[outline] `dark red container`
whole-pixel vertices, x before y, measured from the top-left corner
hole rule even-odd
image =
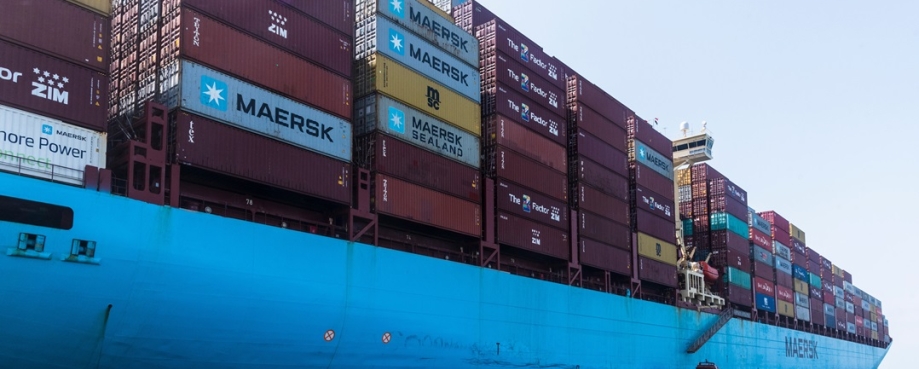
[[[105,131],[108,102],[108,77],[96,71],[0,40],[0,94],[0,103],[18,108],[41,115],[52,117],[96,131]]]
[[[792,238],[790,238],[790,243],[788,244],[792,251],[799,254],[805,256],[803,257],[807,257],[807,248],[804,243],[799,241],[799,240]]]
[[[628,224],[629,220],[629,204],[610,195],[604,193],[586,184],[580,184],[577,186],[578,190],[577,200],[581,210],[586,210],[623,224]]]
[[[855,304],[855,300],[857,297],[853,295],[848,292],[846,292],[845,291],[844,296],[845,301],[850,302],[856,305],[857,308],[860,304]]]
[[[483,23],[473,33],[480,42],[480,53],[485,57],[492,55],[497,51],[506,55],[526,68],[528,74],[537,76],[549,83],[555,88],[562,91],[561,99],[564,104],[565,98],[564,92],[567,85],[565,68],[555,58],[545,54],[541,47],[501,20],[493,17],[494,21],[489,20]]]
[[[757,229],[750,227],[750,233],[751,235],[750,240],[755,244],[768,250],[773,250],[772,239],[771,241],[771,236],[767,235],[763,233]]]
[[[753,273],[756,277],[762,278],[770,281],[774,280],[775,272],[774,266],[763,263],[757,260],[755,260],[752,265],[752,269]]]
[[[486,161],[494,177],[506,179],[516,183],[525,183],[533,189],[542,193],[563,201],[568,201],[568,180],[566,175],[550,168],[511,150],[501,146],[495,146],[494,155],[489,157]]]
[[[812,273],[817,274],[819,274],[820,270],[820,264],[812,260],[807,260],[807,270]]]
[[[317,107],[350,120],[353,111],[350,79],[331,72],[319,66],[243,33],[192,10],[183,9],[180,54],[189,58],[275,91],[291,98]]]
[[[481,237],[481,209],[480,205],[388,176],[380,174],[374,176],[375,212],[424,224],[459,233],[477,237]]]
[[[322,22],[347,35],[353,35],[354,31],[355,23],[354,11],[355,7],[353,0],[331,0],[315,1],[293,0],[278,0]]]
[[[735,304],[748,307],[752,306],[752,292],[748,290],[734,284],[728,283],[727,286],[727,297],[729,301]]]
[[[583,129],[599,138],[620,151],[627,151],[627,133],[624,127],[618,125],[614,122],[604,117],[592,109],[575,101],[570,104],[569,109],[579,129]]]
[[[630,250],[631,246],[630,239],[630,231],[628,225],[617,223],[604,217],[583,210],[578,212],[578,218],[579,236],[583,238],[588,238],[599,241],[605,244],[621,248],[625,250]]]
[[[358,144],[371,147],[374,154],[371,163],[371,171],[385,174],[431,189],[443,192],[474,203],[481,204],[482,198],[482,188],[479,170],[467,166],[443,156],[434,153],[385,135],[379,132],[358,140]]]
[[[814,249],[807,248],[807,255],[809,260],[813,261],[819,265],[822,265],[821,262],[822,257],[820,255],[817,251],[813,250]]]
[[[452,14],[455,19],[455,24],[466,31],[474,34],[475,28],[494,19],[498,18],[496,15],[481,5],[479,1],[475,0],[468,0],[452,8]]]
[[[543,137],[508,118],[500,115],[493,115],[483,119],[488,137],[487,147],[493,144],[503,146],[563,173],[567,173],[567,155],[564,147]]]
[[[778,228],[784,231],[784,233],[790,237],[789,228],[789,222],[783,217],[774,211],[767,211],[758,213],[758,214],[766,220],[770,222],[773,226]],[[790,243],[781,242],[787,245]]]
[[[822,302],[824,298],[822,289],[818,289],[811,286],[809,289],[809,294],[811,299],[818,299]]]
[[[712,248],[710,253],[709,264],[717,268],[723,272],[725,267],[729,266],[747,273],[751,273],[751,260],[749,256],[749,252],[744,252],[729,248]]]
[[[563,146],[567,146],[567,122],[562,116],[558,116],[548,109],[525,98],[512,89],[499,84],[494,87],[486,88],[487,93],[483,97],[482,107],[483,115],[489,115],[495,112],[499,115],[511,118],[516,122]]]
[[[740,219],[746,219],[748,206],[731,197],[723,195],[711,195],[709,210],[713,213],[726,212]]]
[[[780,285],[775,285],[776,295],[776,299],[784,301],[794,303],[795,301],[795,293],[793,289],[786,286]]]
[[[579,75],[573,75],[569,80],[569,91],[574,92],[569,98],[589,107],[602,116],[622,127],[626,126],[625,122],[627,117],[627,113],[628,109],[621,103],[600,88]],[[672,153],[672,148],[660,154]]]
[[[567,231],[570,227],[568,218],[570,211],[566,202],[560,201],[505,180],[500,179],[496,181],[497,208],[523,218],[558,228]]]
[[[724,175],[723,175],[711,166],[705,163],[693,165],[691,170],[692,182],[693,184],[698,183],[704,183],[703,187],[707,188],[709,181],[715,179],[720,178],[724,178]],[[695,190],[692,195],[696,196]]]
[[[177,112],[175,120],[175,153],[177,162],[229,175],[344,204],[351,204],[351,165],[314,152],[283,143],[269,138],[184,112]],[[309,168],[309,170],[295,170],[291,168]]]
[[[629,192],[629,182],[627,178],[599,164],[592,160],[582,156],[578,156],[572,164],[572,172],[577,170],[577,177],[580,183],[586,183],[603,192],[611,195],[624,201],[628,201],[630,197]]]
[[[9,2],[0,13],[0,37],[10,40],[103,73],[109,73],[109,56],[111,36],[110,20],[98,14],[69,2],[58,0],[31,0]],[[5,62],[0,67],[9,68]]]
[[[633,114],[627,118],[627,125],[629,138],[637,140],[643,143],[672,162],[673,158],[673,152],[672,141],[652,127],[648,122]]]
[[[821,268],[820,273],[819,273],[824,286],[830,285],[832,284],[830,280],[833,277],[831,269],[823,268]]]
[[[829,260],[823,257],[821,257],[821,264],[824,270],[832,270],[832,262]]]
[[[622,275],[627,276],[631,276],[631,255],[630,251],[585,238],[580,239],[579,256],[582,265],[590,266]]]
[[[353,31],[343,33],[317,21],[296,10],[279,4],[274,0],[223,1],[203,0],[181,0],[182,4],[200,11],[226,23],[258,37],[262,40],[277,46],[303,58],[310,60],[343,76],[350,77],[352,73],[351,63],[353,59]]]
[[[620,175],[625,176],[629,175],[628,171],[627,156],[624,152],[617,150],[591,134],[584,132],[579,132],[577,136],[577,151],[579,155],[590,159]]]
[[[753,285],[755,292],[763,294],[774,297],[776,293],[775,289],[775,285],[770,280],[758,277],[754,277]]]
[[[747,219],[747,213],[748,209],[746,206],[748,202],[747,197],[747,192],[726,178],[717,178],[709,181],[709,192],[711,197],[725,196],[738,202],[745,206],[744,214],[737,216],[742,219]]]
[[[772,232],[772,238],[777,241],[785,245],[791,245],[791,239],[790,234],[786,231],[778,228],[774,225],[771,226]]]
[[[778,271],[775,274],[776,280],[776,284],[790,288],[794,288],[793,277],[791,274],[788,274]]]
[[[846,324],[848,320],[847,313],[845,309],[836,307],[836,326],[837,330],[845,332],[847,328]]]
[[[847,271],[843,271],[843,280],[851,284],[852,282],[852,274]]]
[[[668,199],[667,196],[661,195],[641,186],[635,185],[635,200],[637,208],[642,208],[662,218],[671,222],[676,222],[676,215],[673,203],[672,197]]]
[[[719,230],[715,231],[710,231],[711,243],[711,247],[720,249],[725,248],[732,249],[744,253],[748,259],[750,258],[751,252],[751,248],[747,239],[728,230]]]
[[[520,248],[561,259],[569,259],[571,245],[568,233],[559,229],[511,215],[500,211],[496,216],[497,220],[496,234],[498,243]]]
[[[638,262],[639,278],[642,280],[651,282],[670,287],[677,287],[677,275],[675,266],[664,263],[641,256],[638,256]]]
[[[824,289],[823,292],[823,301],[828,304],[835,304],[835,297],[833,293],[832,288],[832,286],[828,284],[823,284],[824,287],[830,287],[831,289],[830,290]]]
[[[482,76],[482,84],[488,86],[495,84],[513,90],[559,116],[566,116],[567,112],[565,94],[564,90],[550,83],[526,68],[513,57],[502,52],[480,54],[480,68]]]
[[[675,191],[674,183],[671,179],[661,175],[645,165],[637,162],[629,162],[632,174],[631,177],[638,186],[645,188],[661,196],[661,198],[665,199],[672,203],[674,199]]]
[[[794,263],[798,264],[806,269],[807,269],[807,259],[805,255],[794,251],[792,251],[792,258]]]
[[[825,314],[824,307],[822,299],[811,298],[810,301],[811,321],[815,324],[825,326]]]
[[[655,215],[641,208],[637,208],[635,213],[636,217],[636,222],[631,226],[638,232],[642,232],[666,242],[673,244],[676,244],[675,227],[675,221],[669,221]]]

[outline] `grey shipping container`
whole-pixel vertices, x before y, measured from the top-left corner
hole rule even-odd
[[[638,259],[639,278],[643,280],[659,284],[664,286],[673,287],[677,287],[677,275],[675,266],[664,263],[641,256],[639,256]],[[749,290],[747,294],[749,295]]]
[[[502,179],[496,181],[497,208],[528,219],[564,230],[568,230],[570,226],[568,218],[570,212],[566,202],[560,201]]]
[[[486,174],[493,178],[503,178],[516,183],[522,183],[537,191],[563,201],[568,201],[568,176],[502,146],[494,146],[494,153],[489,155],[486,159]]]
[[[602,216],[622,224],[629,224],[629,204],[623,201],[596,189],[584,183],[577,184],[577,201],[580,210],[586,210]]]
[[[569,104],[569,108],[579,129],[583,129],[596,136],[620,151],[627,151],[627,133],[624,127],[604,117],[591,108],[583,104],[574,101]]]
[[[511,88],[499,84],[495,86],[491,86],[483,88],[482,114],[487,115],[495,113],[510,118],[516,122],[563,146],[567,144],[567,123],[563,116],[559,116],[542,106],[524,97]]]
[[[501,52],[496,53],[483,54],[481,64],[482,83],[488,86],[495,85],[502,85],[519,93],[523,96],[548,109],[557,115],[562,116],[567,116],[565,96],[565,91],[551,84],[540,77],[534,75],[511,57]]]
[[[229,175],[344,204],[351,204],[351,163],[338,160],[202,117],[184,112],[177,112],[175,119],[175,153],[177,162]]]
[[[496,216],[496,235],[498,243],[512,246],[561,259],[569,259],[570,249],[570,239],[567,232],[544,224],[503,212],[499,212]]]
[[[482,223],[480,205],[430,189],[377,173],[374,177],[375,210],[377,213],[394,216],[400,218],[475,237],[480,237]]]
[[[605,244],[627,250],[631,250],[630,235],[630,231],[628,225],[615,222],[609,219],[587,211],[582,210],[578,212],[578,220],[579,236],[583,238],[588,238],[599,241]]]
[[[108,77],[102,73],[80,66],[4,41],[0,41],[0,102],[30,112],[59,119],[66,122],[97,131],[105,131],[108,100]]]
[[[299,10],[347,35],[353,35],[354,32],[355,20],[354,12],[355,8],[354,0],[332,0],[314,1],[292,0],[277,0]]]
[[[587,238],[582,238],[579,242],[579,259],[582,265],[590,266],[622,275],[631,276],[631,255],[630,251]]]
[[[581,183],[585,183],[590,185],[605,193],[609,194],[624,201],[628,201],[630,197],[629,190],[629,182],[627,178],[607,168],[588,158],[579,155],[575,157],[571,165],[571,172],[576,171],[577,178]]]
[[[773,254],[767,250],[753,244],[752,253],[752,258],[771,267],[775,266],[774,265]]]
[[[634,157],[630,157],[630,159],[634,158],[634,160],[645,165],[649,168],[672,181],[674,173],[673,170],[672,155],[668,155],[659,152],[645,143],[638,140],[634,139],[629,141],[633,147],[634,153]]]
[[[628,164],[627,155],[623,152],[617,150],[591,134],[584,132],[578,132],[577,137],[572,139],[572,141],[576,140],[577,144],[577,154],[590,159],[620,175],[624,176],[628,176]]]
[[[4,11],[0,12],[0,36],[84,66],[103,73],[109,73],[109,54],[111,38],[111,21],[99,14],[74,4],[58,0],[31,0],[11,2],[4,7]]]
[[[567,155],[564,147],[539,135],[535,132],[501,115],[494,115],[483,118],[487,137],[486,148],[495,145],[500,145],[511,149],[558,171],[562,173],[567,173]]]

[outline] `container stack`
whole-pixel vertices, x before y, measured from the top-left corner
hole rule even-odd
[[[109,95],[110,6],[106,2],[88,1],[36,0],[7,3],[0,15],[0,129],[4,133],[0,139],[0,152],[4,158],[0,163],[0,169],[78,185],[84,185],[84,170],[86,166],[101,168],[106,166],[107,136],[104,131]]]
[[[405,0],[397,2],[378,0],[357,0],[355,16],[357,26],[354,51],[356,61],[355,104],[355,164],[371,172],[372,199],[384,239],[396,229],[432,236],[448,231],[462,237],[440,235],[444,244],[468,244],[482,235],[482,197],[480,149],[481,126],[479,118],[480,78],[477,68],[479,55],[477,42],[473,36],[455,26],[451,17],[425,0]]]
[[[117,178],[128,178],[128,195],[139,187],[129,185],[138,168],[160,168],[148,172],[151,184],[171,205],[244,219],[262,219],[267,224],[316,232],[318,226],[330,233],[329,210],[351,205],[352,111],[351,68],[354,25],[353,0],[336,0],[336,5],[264,0],[241,2],[218,2],[206,0],[129,0],[114,2],[112,89],[109,132],[115,145],[110,155],[115,162],[111,166]],[[142,140],[151,150],[158,151],[161,137],[167,137],[168,160],[146,158],[147,162],[137,162],[128,147]],[[153,130],[153,137],[144,137],[144,124],[149,123],[148,100],[164,104],[169,113],[159,118],[168,129]],[[165,192],[158,188],[165,181]]]
[[[751,256],[752,268],[755,274],[754,281],[757,285],[763,284],[772,286],[772,295],[764,288],[754,292],[754,298],[757,310],[776,314],[780,303],[788,312],[794,309],[787,309],[788,305],[794,303],[791,278],[791,264],[774,250],[770,236],[771,224],[757,214],[752,208],[748,208],[747,215],[749,230],[749,239],[751,250]],[[766,265],[770,260],[771,264]]]
[[[825,321],[825,326],[829,329],[838,329],[836,318],[836,313],[834,283],[832,271],[832,262],[824,257],[821,257],[821,276]]]

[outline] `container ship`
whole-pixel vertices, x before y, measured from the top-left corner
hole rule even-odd
[[[617,367],[674,368],[877,368],[892,343],[880,300],[855,286],[852,275],[807,244],[803,226],[773,211],[752,210],[745,190],[707,163],[715,140],[704,131],[671,141],[635,112],[474,0],[456,4],[413,0],[71,0],[26,0],[7,5],[0,17],[0,245],[6,253],[0,257],[0,366],[14,368],[432,368],[602,368]]]

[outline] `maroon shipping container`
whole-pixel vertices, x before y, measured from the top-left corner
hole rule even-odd
[[[818,299],[822,302],[824,298],[822,289],[815,288],[811,285],[809,289],[809,294],[811,299]]]
[[[832,284],[830,280],[833,276],[832,274],[832,270],[824,267],[820,269],[820,276],[824,286],[830,285]]]
[[[627,118],[627,124],[629,139],[634,139],[643,143],[672,162],[673,158],[673,150],[672,141],[652,127],[648,122],[633,114]]]
[[[578,184],[578,203],[581,210],[586,210],[623,224],[629,224],[629,204],[616,198],[602,192],[585,184]]]
[[[552,84],[528,70],[512,57],[502,52],[480,54],[480,69],[482,76],[482,85],[489,86],[496,84],[511,89],[554,113],[559,116],[566,116],[567,112],[565,94],[564,90]]]
[[[623,151],[627,150],[628,138],[626,128],[622,122],[616,122],[603,116],[593,109],[576,101],[570,101],[569,108],[574,119],[579,128],[586,129],[588,132],[597,136],[614,147],[618,148],[622,147]]]
[[[807,248],[804,243],[796,239],[792,238],[790,238],[790,243],[786,244],[790,247],[792,251],[797,253],[805,257],[807,257]]]
[[[832,270],[832,262],[824,257],[821,256],[821,264],[824,270]]]
[[[836,276],[835,275],[832,281],[834,285],[841,288],[844,287],[844,282],[843,284],[844,278],[843,278]]]
[[[852,303],[857,307],[860,306],[860,302],[859,304],[855,304],[855,301],[856,297],[850,293],[845,291],[844,296],[845,301]]]
[[[703,187],[707,188],[709,181],[715,179],[720,178],[724,178],[724,176],[707,163],[692,165],[691,174],[693,184],[698,183],[704,183]],[[692,195],[696,196],[695,190]]]
[[[744,288],[728,282],[727,287],[727,298],[731,303],[736,304],[741,306],[750,307],[753,303],[752,294],[750,290]]]
[[[811,321],[816,324],[824,327],[826,322],[823,302],[821,299],[817,299],[811,298],[810,301]]]
[[[0,42],[0,103],[42,115],[52,117],[96,131],[104,131],[106,127],[106,118],[108,103],[108,77],[101,73],[4,41]]]
[[[373,157],[370,171],[386,174],[428,188],[443,192],[474,203],[481,204],[482,200],[482,188],[479,170],[467,166],[443,156],[434,153],[377,132],[369,137],[359,139],[358,144],[372,146]]]
[[[800,265],[806,269],[807,269],[807,259],[805,255],[794,251],[792,251],[792,261],[795,263]]]
[[[807,260],[806,264],[808,265],[806,267],[809,272],[816,274],[819,274],[820,270],[820,264],[812,260]]]
[[[627,276],[631,276],[631,252],[627,250],[609,245],[591,239],[581,238],[579,245],[579,257],[581,264]]]
[[[278,0],[322,22],[347,35],[353,35],[355,26],[355,21],[354,12],[355,6],[353,0],[331,0],[315,1],[293,0]]]
[[[511,215],[500,211],[496,216],[497,222],[496,234],[498,243],[511,246],[562,259],[569,259],[571,245],[568,233],[559,229]]]
[[[750,236],[751,234],[750,240],[756,245],[762,247],[767,250],[771,250],[774,252],[772,243],[771,236],[767,235],[755,228],[750,227]]]
[[[712,248],[709,259],[709,264],[717,268],[723,272],[725,267],[729,266],[742,271],[749,273],[751,272],[751,260],[749,256],[749,252],[745,252],[729,248]]]
[[[848,319],[846,309],[836,307],[836,328],[841,331],[846,331]]]
[[[625,250],[630,250],[631,246],[630,239],[630,231],[628,225],[617,223],[599,215],[594,214],[590,212],[582,210],[578,212],[578,218],[579,236],[583,238],[588,238],[599,241],[605,244],[621,248]]]
[[[751,252],[751,248],[747,239],[728,230],[717,230],[715,231],[710,231],[711,243],[711,248],[726,248],[736,250],[745,254],[747,258],[750,258]]]
[[[784,233],[790,237],[789,228],[789,222],[783,217],[774,211],[767,211],[758,213],[759,215],[772,224],[785,232]],[[787,245],[791,243],[788,243],[782,242]]]
[[[384,175],[376,173],[374,187],[376,213],[388,215],[476,237],[481,237],[481,210],[480,205]]]
[[[293,9],[279,4],[274,0],[221,1],[205,0],[181,0],[183,5],[187,5],[226,23],[258,37],[263,40],[334,71],[343,76],[350,77],[352,73],[353,47],[352,30],[344,34]]]
[[[790,288],[794,288],[793,277],[791,274],[787,274],[780,271],[776,271],[775,275],[776,279],[776,284]]]
[[[774,297],[776,293],[775,291],[775,287],[774,283],[770,280],[758,277],[754,277],[753,285],[755,292],[763,294]]]
[[[787,286],[779,285],[775,285],[776,295],[776,299],[784,301],[794,303],[795,301],[795,293],[793,289]]]
[[[636,207],[644,209],[672,223],[675,223],[676,217],[672,197],[668,199],[668,197],[661,195],[641,186],[635,185],[635,199]]]
[[[208,119],[182,112],[177,112],[175,120],[175,152],[177,162],[226,174],[343,204],[351,204],[351,163],[339,161],[329,157]],[[298,170],[294,168],[309,168],[309,170]]]
[[[511,118],[516,122],[563,146],[567,146],[567,122],[562,116],[558,116],[548,109],[525,98],[513,89],[500,85],[484,89],[487,91],[483,97],[482,107],[483,115],[489,115],[495,112],[499,115]]]
[[[570,226],[568,217],[570,212],[567,203],[536,192],[505,180],[499,179],[496,186],[497,200],[497,208],[515,215],[564,230],[568,230]]]
[[[711,213],[726,212],[740,219],[746,219],[748,206],[731,197],[723,195],[711,195],[709,209]]]
[[[111,24],[110,20],[87,9],[65,1],[57,0],[28,0],[8,3],[0,14],[0,37],[34,48],[103,73],[109,73],[109,53],[111,38]],[[0,67],[9,68],[4,65]]]
[[[747,219],[747,192],[726,178],[717,178],[709,181],[709,192],[711,196],[726,196],[744,205],[745,207],[745,211],[743,215],[738,217],[742,219]]]
[[[561,90],[560,103],[564,104],[566,99],[564,93],[567,87],[565,68],[553,57],[546,55],[541,47],[501,20],[493,18],[477,25],[473,33],[480,42],[480,51],[483,58],[492,55],[497,51],[506,55],[526,68],[528,74],[535,75],[549,83],[556,89]]]
[[[593,109],[602,116],[612,121],[622,127],[626,127],[625,123],[628,109],[621,103],[600,88],[579,75],[573,75],[569,79],[569,91],[573,92],[569,99],[574,100]],[[672,156],[672,148],[660,153],[664,155],[668,153]]]
[[[673,180],[662,175],[653,170],[649,167],[639,162],[631,162],[630,165],[632,174],[631,177],[638,186],[645,188],[657,194],[662,198],[674,203],[675,189]]]
[[[482,6],[478,0],[468,0],[452,8],[452,14],[455,19],[455,24],[467,32],[474,33],[475,28],[496,18],[500,19],[496,15],[486,8]]]
[[[755,259],[752,264],[752,271],[755,276],[768,280],[773,281],[775,277],[775,271],[774,266],[763,263]]]
[[[651,282],[670,287],[677,287],[677,275],[675,266],[664,263],[641,256],[639,256],[638,259],[639,278],[642,280]]]
[[[847,271],[843,271],[843,280],[851,284],[852,282],[852,274]]]
[[[675,221],[669,221],[655,215],[643,208],[637,208],[635,214],[635,223],[631,227],[638,232],[642,232],[666,242],[676,244],[675,228]]]
[[[577,153],[581,156],[588,158],[617,173],[623,176],[628,176],[628,159],[626,154],[614,148],[591,134],[584,132],[579,132],[576,137],[577,143]]]
[[[517,123],[501,115],[495,115],[484,118],[486,131],[489,140],[486,147],[494,144],[503,146],[552,168],[562,173],[567,173],[567,155],[564,147],[545,138]]]
[[[604,192],[622,200],[627,202],[630,198],[629,189],[629,182],[627,178],[601,165],[594,161],[582,156],[577,156],[572,164],[572,171],[577,171],[577,178],[579,182],[588,184]]]
[[[180,54],[189,58],[275,91],[291,98],[317,107],[347,119],[352,117],[351,79],[333,73],[305,60],[227,26],[192,10],[183,9]]]
[[[832,285],[824,283],[823,286],[825,287],[829,287],[830,289],[828,290],[824,287],[823,294],[823,301],[828,304],[834,305],[835,303],[835,297],[834,293],[832,289]]]
[[[777,228],[774,224],[771,227],[772,238],[777,241],[785,245],[791,245],[791,238],[788,232],[784,230]]]
[[[568,201],[568,180],[566,175],[541,164],[502,146],[495,146],[494,153],[486,161],[492,176],[496,178],[503,178],[516,183],[523,183],[535,190],[560,200]]]

